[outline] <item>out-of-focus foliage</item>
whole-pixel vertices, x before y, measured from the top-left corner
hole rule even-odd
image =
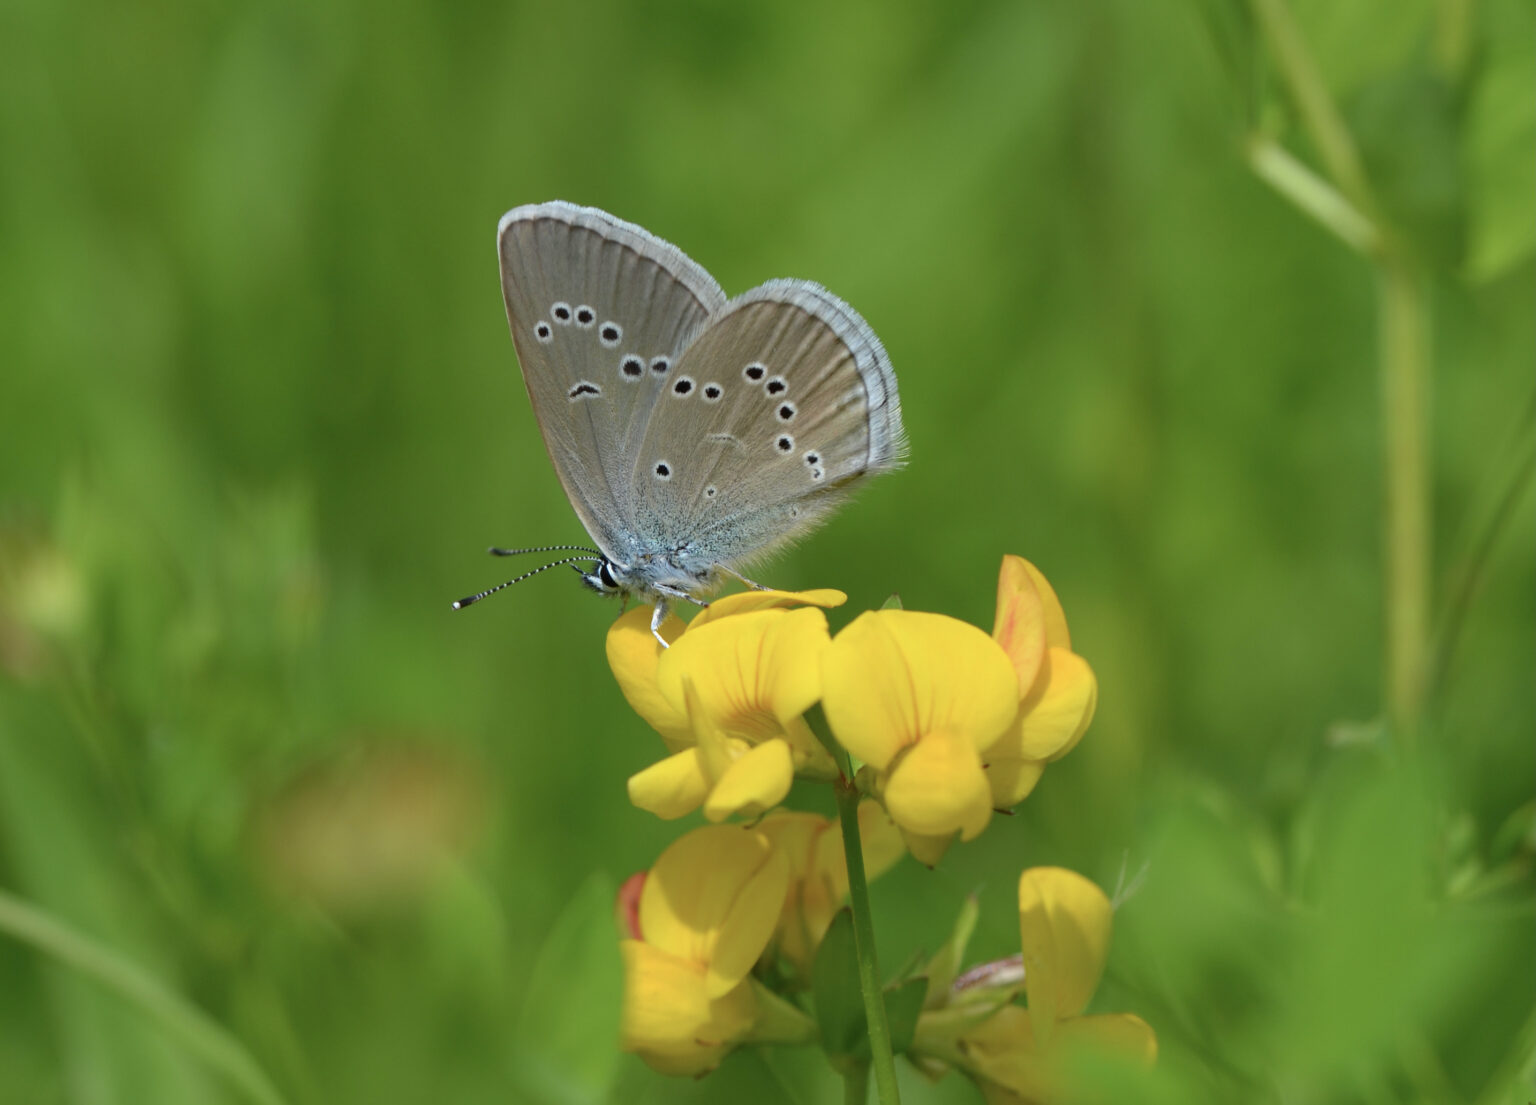
[[[553,572],[460,615],[447,602],[506,577],[485,545],[579,540],[523,397],[501,307],[491,238],[504,209],[555,196],[602,206],[681,245],[734,293],[774,275],[816,278],[858,306],[888,345],[901,382],[913,458],[765,574],[774,585],[848,590],[834,627],[889,596],[988,626],[1000,556],[1027,555],[1055,584],[1102,693],[1093,729],[1020,809],[929,871],[907,860],[871,888],[887,970],[941,945],[966,893],[980,889],[977,960],[1017,952],[1016,878],[1026,865],[1067,865],[1109,888],[1139,871],[1093,1008],[1137,1011],[1157,1030],[1161,1101],[1512,1103],[1529,1099],[1536,1034],[1533,845],[1536,525],[1527,481],[1536,341],[1536,19],[1527,0],[1294,0],[1293,10],[1351,130],[1383,212],[1432,284],[1435,681],[1416,758],[1382,734],[1382,446],[1372,268],[1252,175],[1242,149],[1256,129],[1313,159],[1246,6],[1222,2],[630,4],[103,3],[12,0],[0,26],[0,885],[161,979],[234,1033],[293,1103],[459,1101],[828,1101],[840,1093],[821,1056],[739,1053],[701,1083],[669,1081],[592,1043],[615,1035],[614,966],[593,962],[606,888],[650,864],[681,829],[628,806],[623,782],[662,751],[611,682],[602,637],[615,611]],[[0,934],[0,1102],[205,1104],[238,1096],[138,1009]],[[975,1101],[958,1077],[932,1086],[907,1070],[908,1101]]]

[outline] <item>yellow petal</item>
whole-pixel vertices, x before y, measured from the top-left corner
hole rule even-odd
[[[746,977],[763,953],[777,925],[788,888],[788,861],[786,856],[770,848],[768,859],[742,888],[718,931],[718,938],[705,980],[706,992],[712,997],[722,996]]]
[[[1090,667],[1080,656],[1053,646],[1048,650],[1039,679],[1021,705],[1016,731],[1008,735],[993,748],[1004,747],[1021,758],[1035,760],[1056,760],[1067,754],[1079,741],[1092,720],[1097,700],[1096,679]]]
[[[993,807],[1000,810],[1012,808],[1029,795],[1043,774],[1045,762],[998,755],[998,746],[994,746],[987,754],[986,773],[992,796]]]
[[[1008,554],[1003,560],[998,582],[993,637],[1009,656],[1015,668],[1022,698],[1033,685],[1046,649],[1044,608],[1027,561]]]
[[[708,792],[708,785],[699,748],[688,748],[656,763],[628,779],[628,796],[634,805],[667,820],[677,819],[699,808]]]
[[[624,696],[636,713],[662,735],[670,751],[676,752],[692,743],[692,737],[687,718],[682,709],[668,701],[657,686],[656,673],[660,657],[664,651],[650,630],[651,607],[637,607],[618,618],[609,629],[606,640],[607,659]],[[676,641],[684,632],[684,622],[670,615],[661,626],[662,635],[670,642]]]
[[[936,867],[956,838],[956,833],[929,835],[914,833],[902,828],[903,840],[908,850],[918,862],[929,868]]]
[[[1041,867],[1024,870],[1019,885],[1021,935],[1028,1003],[1036,1037],[1042,1043],[1050,1037],[1055,1022],[1078,1015],[1086,1006],[1100,978],[1106,961],[1112,921],[1112,905],[1099,887],[1081,875],[1063,868]]]
[[[622,1010],[622,1041],[624,1049],[632,1051],[657,1048],[695,1040],[709,1021],[709,1000],[704,993],[704,967],[637,940],[625,939],[620,944],[625,974],[624,996]]]
[[[858,814],[862,852],[867,878],[871,880],[886,872],[906,854],[906,847],[899,829],[880,803],[867,799],[859,805]],[[846,865],[839,832],[828,834],[827,845],[836,848],[838,859],[828,863],[836,863],[845,893],[847,881]]]
[[[771,842],[760,833],[737,826],[708,826],[690,831],[675,841],[658,857],[645,882],[639,904],[639,925],[645,942],[694,963],[708,971],[738,902],[774,863]],[[765,944],[779,907],[777,901],[757,949]],[[730,938],[740,941],[740,933]]]
[[[927,733],[942,730],[966,740],[976,749],[985,748],[1000,736],[1017,713],[1018,681],[1008,655],[985,633],[959,620],[936,614],[898,610],[883,610],[864,613],[836,636],[826,652],[823,667],[823,707],[839,741],[854,755],[880,769],[886,769],[901,749],[918,741]]]
[[[759,610],[795,606],[811,606],[831,608],[843,605],[847,600],[846,593],[833,589],[816,589],[799,592],[768,590],[753,590],[729,595],[714,600],[692,620],[689,628],[696,628],[721,618]]]
[[[826,927],[815,927],[824,908],[820,899],[825,895],[815,864],[821,850],[821,843],[834,823],[819,815],[796,811],[776,810],[759,822],[757,829],[772,840],[775,849],[785,856],[789,865],[789,886],[775,935],[778,952],[803,972],[809,969],[811,958]]]
[[[687,711],[682,686],[690,678],[698,688],[699,700],[708,717],[730,735],[754,741],[775,735],[817,701],[821,693],[821,658],[829,640],[825,615],[816,608],[789,610],[773,609],[750,612],[692,627],[659,661],[656,678],[662,694],[674,708]]]
[[[1057,1028],[1056,1047],[1073,1051],[1090,1051],[1095,1054],[1114,1056],[1142,1063],[1149,1067],[1155,1063],[1158,1051],[1156,1035],[1143,1019],[1133,1014],[1123,1013],[1078,1017],[1062,1022]]]
[[[753,747],[733,762],[718,779],[704,804],[704,815],[711,821],[721,821],[735,814],[753,816],[777,805],[787,794],[793,781],[794,769],[789,746],[784,740],[774,739]]]
[[[926,835],[940,835],[960,831],[963,840],[971,840],[983,830],[991,817],[991,791],[974,745],[962,735],[940,730],[928,733],[905,753],[891,771],[884,790],[885,807],[897,824],[913,832]]]
[[[698,1075],[714,1068],[729,1050],[732,1042],[751,1030],[757,1007],[749,985],[744,983],[719,998],[711,999],[706,995],[702,968],[639,941],[625,940],[620,942],[625,971],[625,987],[622,1014],[622,1048],[635,1053],[656,1070],[673,1075]]]

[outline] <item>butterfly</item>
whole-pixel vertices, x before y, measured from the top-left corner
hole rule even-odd
[[[591,561],[591,570],[578,572],[589,588],[655,605],[651,628],[657,637],[671,601],[701,604],[729,576],[753,585],[740,570],[818,526],[865,479],[901,466],[906,444],[896,380],[884,347],[866,322],[845,302],[809,280],[772,280],[730,300],[709,273],[672,244],[598,209],[556,201],[514,208],[499,221],[498,244],[502,290],[513,342],[543,441],[566,495],[596,548],[551,545],[588,554],[557,562]],[[497,591],[499,587],[453,604],[457,609]]]

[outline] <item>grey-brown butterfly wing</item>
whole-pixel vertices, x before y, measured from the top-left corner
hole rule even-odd
[[[558,201],[515,208],[502,218],[498,233],[501,280],[508,320],[529,397],[549,456],[569,500],[597,547],[617,563],[633,562],[636,530],[631,490],[634,462],[653,407],[673,374],[673,367],[688,340],[727,300],[714,278],[677,248],[642,229],[597,209]]]
[[[899,466],[906,446],[896,381],[885,350],[869,326],[849,305],[808,280],[777,280],[754,289],[726,304],[684,350],[655,406],[635,460],[631,483],[638,530],[659,547],[681,550],[683,559],[693,565],[742,565],[798,537],[820,521],[864,478]]]

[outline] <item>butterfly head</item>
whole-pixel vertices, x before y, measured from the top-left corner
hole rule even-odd
[[[597,561],[596,567],[590,571],[577,570],[583,584],[599,594],[608,595],[618,595],[630,589],[621,582],[627,578],[623,569],[606,558],[602,558]]]

